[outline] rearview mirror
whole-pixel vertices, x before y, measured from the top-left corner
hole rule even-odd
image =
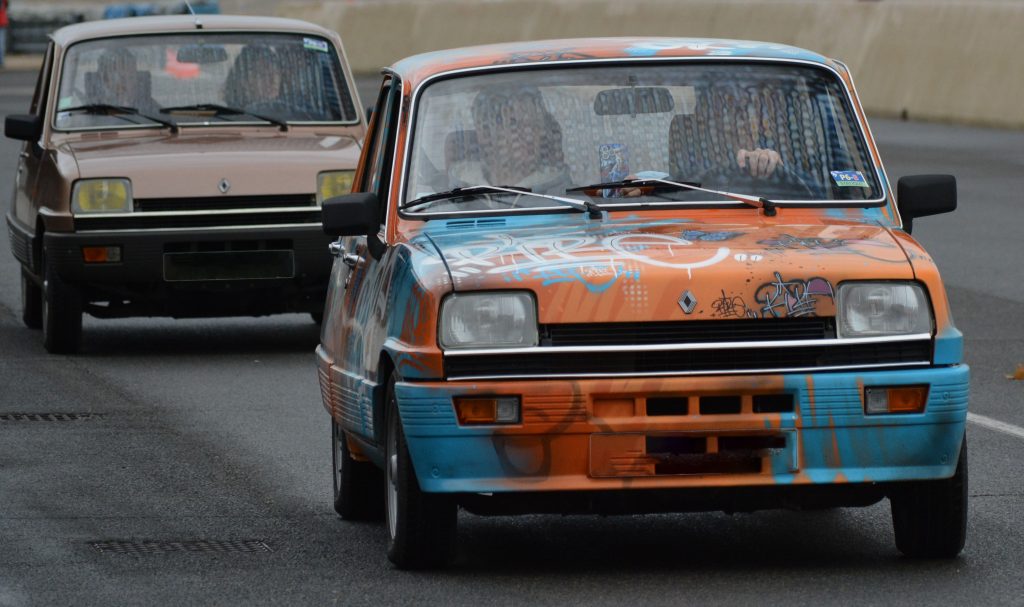
[[[913,218],[955,211],[957,204],[957,195],[956,180],[953,175],[920,175],[903,177],[898,180],[897,187],[897,206],[903,221],[904,229],[907,233],[912,233]]]
[[[177,61],[182,63],[205,64],[210,64],[223,62],[228,59],[227,51],[223,46],[217,45],[186,45],[179,48],[176,57]]]
[[[378,211],[378,200],[375,193],[355,193],[331,198],[323,202],[322,209],[322,221],[323,231],[328,235],[333,237],[346,236],[368,236],[372,231],[375,235],[379,226]]]
[[[597,115],[631,115],[655,113],[666,113],[674,111],[674,100],[669,89],[662,87],[632,87],[628,88],[601,90],[596,97],[594,104],[594,110]]]
[[[41,116],[31,115],[8,115],[5,120],[5,134],[7,138],[32,142],[38,140],[42,133],[43,122]]]

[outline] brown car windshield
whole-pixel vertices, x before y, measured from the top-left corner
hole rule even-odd
[[[65,54],[53,127],[59,130],[138,127],[157,124],[145,116],[168,120],[180,125],[242,123],[358,122],[358,116],[333,44],[322,38],[302,34],[198,33],[175,35],[150,35],[86,41],[71,46]],[[134,110],[128,114],[118,108]]]
[[[848,94],[840,79],[830,70],[805,65],[744,62],[647,63],[528,69],[444,78],[424,88],[416,103],[405,202],[462,187],[501,186],[536,193],[592,199],[603,207],[678,205],[706,202],[740,205],[726,197],[664,182],[683,183],[791,204],[878,204],[885,195]],[[517,212],[542,208],[565,209],[541,197],[503,193],[469,195],[440,197],[405,211],[410,215]],[[621,185],[624,179],[653,179],[643,191]]]

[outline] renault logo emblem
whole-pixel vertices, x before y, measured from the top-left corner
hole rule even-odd
[[[218,188],[221,193],[225,194],[229,191],[231,187],[231,183],[226,178],[222,178],[218,184]]]
[[[697,303],[696,299],[690,290],[686,290],[678,301],[678,304],[684,312],[686,314],[690,314],[694,309]]]

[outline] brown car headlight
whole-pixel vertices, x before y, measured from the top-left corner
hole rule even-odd
[[[345,195],[351,193],[354,176],[354,171],[350,170],[332,171],[319,173],[317,177],[317,196],[316,198],[318,206],[322,206],[323,201],[339,196]]]
[[[72,191],[72,213],[77,214],[102,213],[127,213],[133,211],[133,202],[131,184],[128,179],[120,178],[104,178],[102,179],[84,179],[76,182]]]

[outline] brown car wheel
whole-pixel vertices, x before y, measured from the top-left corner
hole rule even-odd
[[[32,329],[41,329],[43,324],[43,294],[42,289],[32,278],[26,270],[22,267],[21,272],[22,320],[26,326]]]
[[[387,386],[387,444],[385,468],[387,505],[387,527],[389,534],[388,558],[400,569],[417,569],[443,567],[454,558],[457,538],[457,504],[451,495],[423,492],[420,488],[412,463],[399,414],[394,388],[396,379],[392,375]]]
[[[344,520],[381,520],[384,515],[385,507],[383,491],[384,473],[370,462],[354,460],[349,451],[345,434],[337,422],[332,419],[332,454],[334,494],[334,509]]]
[[[928,558],[954,558],[961,552],[965,544],[968,497],[968,464],[966,437],[961,445],[958,463],[953,477],[948,479],[905,483],[894,491],[890,498],[896,545],[901,552],[909,557]]]
[[[58,354],[71,354],[78,351],[81,339],[82,327],[82,298],[78,290],[62,281],[55,270],[44,264],[44,279],[42,303],[42,323],[44,346],[48,352]]]

